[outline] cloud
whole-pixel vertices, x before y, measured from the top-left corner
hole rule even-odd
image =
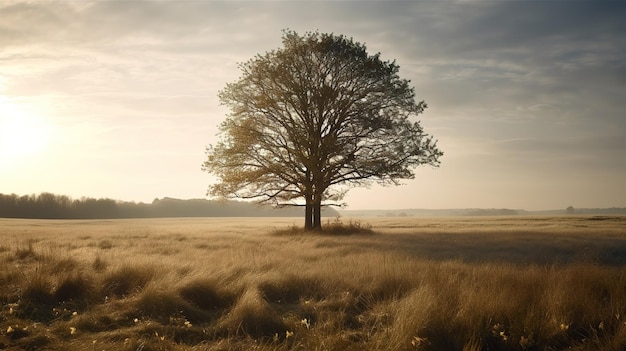
[[[423,69],[427,66],[431,76],[419,75],[416,83],[421,90],[428,91],[429,87],[437,91],[438,102],[458,108],[476,104],[496,106],[500,104],[510,106],[512,102],[525,100],[546,103],[544,96],[562,93],[564,107],[582,97],[586,89],[602,87],[612,90],[623,85],[624,69],[623,59],[626,55],[626,42],[620,38],[626,27],[621,17],[626,11],[625,3],[580,1],[570,2],[536,2],[504,1],[500,2],[468,2],[459,4],[427,2],[412,6],[406,4],[391,8],[416,15],[412,21],[394,21],[396,31],[390,30],[382,41],[399,53],[398,63],[409,62]],[[460,80],[459,73],[468,75],[470,71],[476,79]],[[412,40],[402,40],[406,35],[413,36]]]

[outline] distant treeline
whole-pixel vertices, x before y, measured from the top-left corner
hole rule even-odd
[[[566,209],[564,212],[568,214],[593,215],[591,214],[619,215],[626,214],[626,208],[610,207],[612,208],[576,208],[578,209],[570,208]]]
[[[103,198],[87,198],[73,199],[67,196],[47,193],[20,196],[15,194],[6,195],[0,193],[0,217],[9,218],[64,219],[97,219],[130,218],[185,217],[285,217],[304,216],[303,207],[287,207],[276,209],[269,206],[262,206],[246,202],[228,201],[224,202],[201,199],[182,200],[170,198],[156,199],[151,204],[119,201]],[[335,210],[329,208],[324,211],[324,216],[339,216]]]

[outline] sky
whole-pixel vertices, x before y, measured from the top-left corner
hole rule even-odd
[[[370,54],[381,53],[382,60],[397,60],[401,78],[410,79],[418,99],[427,101],[429,108],[418,117],[426,132],[434,136],[444,154],[439,168],[424,166],[415,169],[415,177],[399,186],[354,188],[345,196],[346,209],[473,208],[549,209],[613,207],[626,207],[626,1],[529,0],[353,1],[30,1],[0,1],[0,193],[21,195],[48,192],[79,198],[83,196],[150,203],[154,198],[205,198],[208,186],[217,179],[201,171],[206,146],[216,142],[218,127],[230,111],[218,103],[217,92],[241,76],[237,64],[281,46],[282,29],[342,34],[366,45]]]

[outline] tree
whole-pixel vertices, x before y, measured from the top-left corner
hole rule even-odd
[[[410,121],[427,107],[424,101],[417,103],[410,81],[398,77],[399,66],[395,62],[381,61],[380,54],[368,55],[365,46],[344,36],[311,32],[301,36],[291,31],[283,31],[283,47],[257,56],[239,66],[242,76],[219,92],[220,103],[230,108],[231,113],[220,126],[219,141],[207,147],[207,158],[202,169],[217,176],[220,181],[209,187],[208,194],[225,198],[250,199],[279,206],[290,205],[305,206],[305,229],[321,229],[321,207],[340,201],[350,187],[368,185],[374,183],[398,185],[400,179],[414,179],[413,167],[424,164],[438,166],[441,153],[432,137],[425,133],[419,123]]]

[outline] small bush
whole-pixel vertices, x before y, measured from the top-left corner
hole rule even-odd
[[[331,221],[329,220],[323,227],[323,233],[331,235],[346,235],[361,234],[359,235],[368,234],[374,234],[375,232],[370,224],[363,224],[357,220],[351,220],[347,223],[343,223],[340,218],[336,218],[335,220]]]
[[[287,228],[281,229],[276,229],[271,232],[271,235],[278,236],[286,236],[307,234],[308,235],[312,234],[331,235],[343,236],[348,235],[370,235],[376,233],[369,224],[363,224],[357,220],[351,220],[344,224],[339,218],[333,220],[329,220],[324,224],[322,226],[322,231],[305,230],[304,228],[293,225]]]

